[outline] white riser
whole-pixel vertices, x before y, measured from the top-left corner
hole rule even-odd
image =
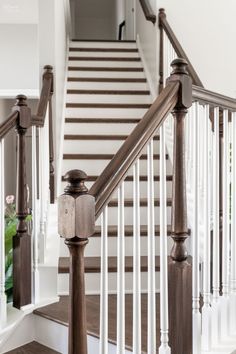
[[[132,198],[133,196],[133,182],[131,181],[125,181],[125,198]],[[140,197],[142,198],[146,198],[147,196],[147,182],[145,181],[141,181],[140,184]],[[154,184],[154,192],[156,197],[159,197],[160,195],[160,183],[157,181],[155,181]],[[167,197],[171,198],[170,197],[172,196],[172,183],[171,181],[167,181]],[[61,187],[61,193],[63,193],[66,186],[67,186],[67,182],[62,182]],[[94,182],[85,182],[85,183],[86,186],[89,190],[94,183]]]
[[[111,207],[109,208],[108,209],[108,224],[113,225],[117,224],[118,216],[118,207]],[[124,221],[126,225],[129,225],[133,223],[133,208],[131,207],[125,207],[125,214]],[[148,209],[147,207],[141,207],[140,210],[140,225],[147,225],[147,221]],[[159,207],[155,207],[155,222],[158,226],[160,222],[160,209]],[[167,224],[171,224],[171,207],[167,207]],[[97,225],[101,225],[101,218],[99,217],[97,221]]]
[[[137,48],[137,44],[136,43],[128,42],[95,42],[97,41],[91,42],[75,41],[71,41],[70,43],[70,47],[77,48]]]
[[[67,85],[67,89],[84,89],[105,90],[110,90],[114,89],[119,90],[148,90],[148,87],[146,83],[138,83],[140,82],[135,83],[131,82],[132,83],[126,82],[76,82],[68,81]]]
[[[112,57],[119,58],[123,57],[126,58],[139,58],[140,56],[138,52],[98,52],[82,51],[84,52],[78,51],[69,51],[69,56],[72,57],[100,57],[104,58],[104,57],[108,58]]]
[[[100,274],[96,273],[86,273],[85,276],[85,280],[86,294],[100,294]],[[69,274],[58,274],[58,295],[65,295],[69,294]],[[109,293],[117,293],[117,273],[108,273],[108,288]],[[133,273],[128,273],[128,271],[125,275],[125,289],[127,293],[133,292]],[[143,292],[147,292],[147,272],[141,272],[141,287]],[[159,292],[160,277],[160,273],[156,271],[156,291]]]
[[[106,70],[98,71],[71,71],[70,69],[68,76],[69,77],[90,77],[94,78],[98,77],[103,78],[121,78],[119,79],[126,78],[145,78],[144,72],[134,72],[130,71],[126,72],[124,71],[104,71]]]
[[[142,67],[142,65],[141,61],[135,62],[137,61],[128,62],[130,61],[90,61],[84,60],[86,61],[80,60],[69,60],[68,66],[89,67],[105,67],[103,68],[112,67],[125,67],[138,68]]]
[[[132,82],[131,83],[127,82],[76,82],[68,81],[67,84],[67,89],[84,89],[105,90],[133,90],[148,90],[148,87],[146,83]]]
[[[85,257],[100,257],[101,253],[101,237],[90,237],[89,242],[85,249]],[[109,256],[117,256],[117,237],[108,237],[108,252]],[[125,252],[126,256],[133,256],[133,237],[125,237]],[[147,256],[148,252],[148,237],[142,236],[141,239],[141,256]],[[68,248],[65,244],[63,239],[61,239],[60,253],[60,257],[69,257],[69,253]],[[160,255],[160,237],[156,236],[155,253],[156,255]],[[168,237],[168,253],[171,249],[173,244],[171,237]]]
[[[125,124],[109,123],[101,123],[97,124],[91,123],[93,124],[83,123],[66,123],[65,126],[65,134],[91,134],[114,135],[128,135],[132,132],[135,127],[137,123],[130,124],[123,123]]]
[[[139,108],[131,109],[133,108],[125,109],[120,108],[112,109],[114,108],[109,109],[105,108],[66,108],[66,118],[120,118],[132,118],[136,119],[143,118],[144,115],[147,111],[147,109]]]
[[[118,94],[114,95],[84,94],[68,94],[66,99],[67,103],[109,103],[107,104],[113,103],[126,104],[124,103],[133,104],[151,104],[152,102],[152,98],[148,95],[120,95]]]
[[[63,160],[62,169],[62,175],[73,169],[80,169],[84,171],[88,175],[100,175],[110,161],[108,160]],[[146,160],[142,160],[141,162],[140,160],[140,175],[146,175],[147,171],[147,162]],[[155,161],[154,164],[154,173],[157,174],[159,173],[159,161]],[[170,162],[171,161],[167,161],[167,174],[171,174],[172,172],[172,168]],[[131,170],[128,174],[128,175],[132,175],[132,171]]]
[[[64,144],[63,151],[65,153],[89,153],[87,154],[94,153],[103,153],[105,154],[109,152],[109,154],[115,154],[122,145],[124,144],[125,140],[64,140]],[[159,152],[159,144],[155,144],[154,154]]]

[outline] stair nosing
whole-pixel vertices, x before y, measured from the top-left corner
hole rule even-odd
[[[92,175],[94,176],[87,176],[89,177],[85,180],[88,182],[95,182],[99,176],[98,176]],[[141,175],[139,179],[140,182],[146,182],[148,179],[148,177],[143,175]],[[133,176],[126,176],[125,180],[123,181],[128,182],[133,182]],[[166,175],[166,181],[170,181],[169,182],[173,181],[173,175]],[[159,182],[160,180],[160,176],[154,176],[154,180],[155,182]],[[66,179],[65,181],[64,176],[62,176],[61,179],[62,182],[66,182]]]
[[[110,89],[104,90],[86,89],[67,89],[67,94],[72,94],[83,95],[81,94],[92,95],[150,95],[150,91],[148,90],[114,90]]]
[[[83,135],[69,134],[65,134],[64,136],[64,140],[102,140],[106,141],[113,140],[125,140],[127,139],[129,135],[108,135],[92,135],[94,134],[88,135]],[[155,136],[152,140],[159,141],[159,136]]]
[[[97,71],[102,72],[100,71],[111,72],[142,72],[145,70],[141,67],[120,67],[85,67],[73,66],[69,66],[68,69],[68,71]]]
[[[65,123],[88,123],[92,124],[97,123],[106,123],[121,124],[119,123],[134,124],[139,123],[141,120],[141,118],[66,118],[65,121]]]
[[[125,62],[141,62],[141,58],[139,57],[91,57],[73,56],[69,56],[68,60],[71,61],[99,61],[118,62],[122,61]]]
[[[93,47],[89,48],[83,47],[78,48],[74,47],[70,47],[69,50],[69,51],[74,52],[78,51],[79,52],[112,52],[123,53],[121,52],[130,53],[138,53],[138,48],[103,48],[91,48]]]
[[[95,108],[114,109],[124,108],[127,109],[149,109],[151,105],[152,104],[138,104],[114,103],[108,104],[110,103],[66,103],[66,108]]]
[[[114,154],[63,154],[63,159],[66,160],[105,160],[111,160],[114,156]],[[140,160],[147,160],[147,156],[148,155],[144,154],[140,156]],[[158,160],[160,159],[160,155],[158,154],[154,154],[153,158],[156,160]],[[166,159],[168,159],[168,154],[166,154]]]
[[[110,82],[123,83],[147,83],[147,79],[145,78],[110,78],[100,77],[102,78],[94,77],[68,77],[67,81],[70,82],[107,82],[112,83]]]

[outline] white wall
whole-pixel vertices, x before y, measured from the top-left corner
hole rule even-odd
[[[38,0],[1,0],[0,5],[0,23],[8,23],[18,24],[22,23],[27,24],[34,24],[38,23]]]
[[[76,38],[83,39],[104,39],[111,40],[116,39],[116,20],[115,16],[116,10],[116,0],[78,0],[75,4],[75,34]]]
[[[235,83],[236,73],[235,59],[236,49],[235,45],[236,31],[235,19],[236,9],[236,4],[235,0],[222,1],[208,0],[209,1],[201,0],[181,0],[177,1],[169,0],[157,0],[158,7],[165,7],[168,21],[173,29],[206,88],[234,97],[236,97],[236,87]]]

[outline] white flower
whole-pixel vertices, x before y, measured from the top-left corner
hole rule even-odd
[[[6,197],[6,203],[9,204],[13,204],[14,203],[14,199],[15,199],[14,195],[10,195]]]

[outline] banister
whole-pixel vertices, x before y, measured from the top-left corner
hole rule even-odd
[[[13,111],[8,117],[0,126],[0,139],[1,139],[14,127],[15,127],[19,114],[17,111]]]
[[[96,198],[96,218],[99,216],[105,206],[111,198],[113,193],[121,182],[125,177],[129,169],[141,154],[143,149],[151,138],[152,138],[157,130],[174,107],[178,100],[178,92],[180,84],[179,82],[170,82],[157,98],[143,118],[133,131],[129,136],[105,169],[91,188],[89,192],[91,194]]]
[[[236,99],[228,97],[212,91],[206,89],[198,86],[193,85],[193,99],[194,101],[198,101],[213,105],[218,107],[234,111],[236,111]]]
[[[156,22],[156,15],[154,14],[150,4],[148,0],[139,0],[141,6],[145,16],[146,20],[152,22],[154,25]]]
[[[159,9],[159,28],[164,30],[169,39],[179,58],[184,58],[188,63],[188,71],[193,81],[193,84],[202,87],[204,87],[200,79],[195,70],[188,57],[174,33],[172,29],[167,20],[165,11],[163,8]]]
[[[119,30],[118,39],[120,42],[122,39],[123,28],[125,27],[126,21],[125,20],[121,22],[119,26]]]

